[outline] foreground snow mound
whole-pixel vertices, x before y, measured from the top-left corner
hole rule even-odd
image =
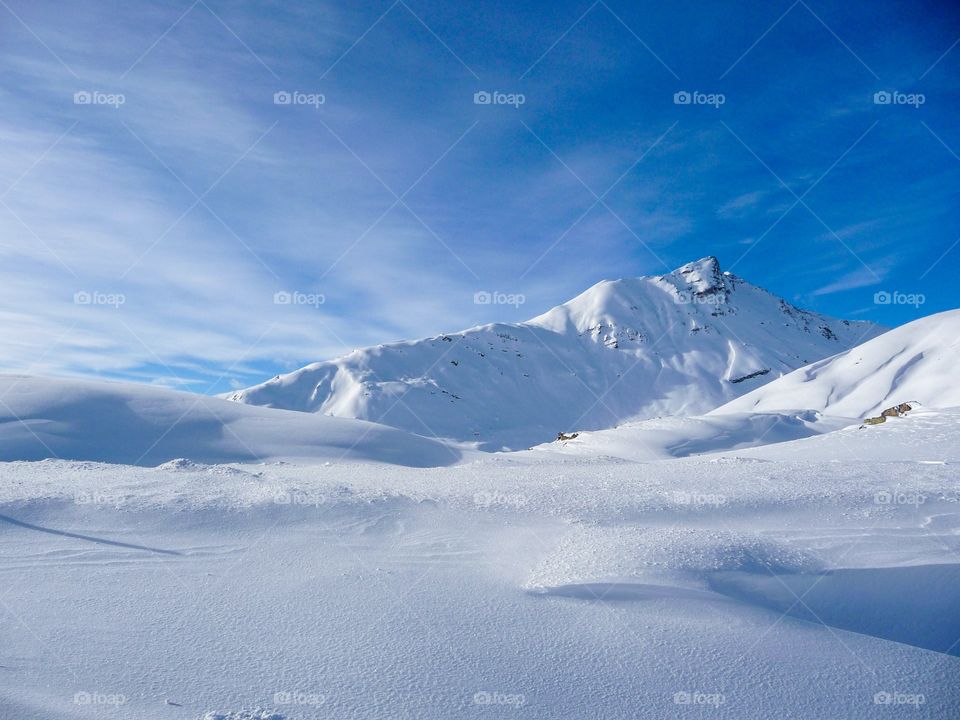
[[[210,463],[262,461],[275,459],[380,462],[414,466],[443,466],[459,460],[459,453],[439,442],[391,428],[361,421],[243,406],[220,399],[131,384],[0,375],[0,461],[58,458],[152,466],[171,461],[174,468],[189,467],[192,461]]]
[[[800,369],[719,408],[713,414],[736,412],[765,412],[793,409],[813,409],[831,415],[861,418],[877,414],[891,405],[916,401],[927,407],[947,408],[960,405],[960,363],[956,360],[960,346],[960,309],[926,317],[907,324],[843,353]]]
[[[560,541],[552,553],[542,560],[525,583],[525,589],[537,592],[551,592],[553,588],[565,588],[563,594],[572,594],[573,587],[615,580],[620,583],[641,580],[666,584],[666,578],[678,585],[694,583],[707,573],[738,571],[787,574],[820,571],[823,565],[812,553],[799,551],[789,545],[753,534],[726,530],[676,527],[654,528],[631,526],[581,525],[573,528]],[[718,496],[711,504],[718,507],[724,504]]]
[[[960,448],[960,423],[943,412],[938,433],[900,434],[919,414],[875,428],[848,431],[857,443],[884,435],[900,462],[838,463],[822,443],[848,430],[801,440],[808,447],[798,460],[744,463],[692,458],[645,464],[496,456],[429,471],[403,467],[266,465],[247,475],[213,472],[209,465],[178,463],[152,468],[60,461],[0,464],[0,572],[4,578],[0,719],[69,720],[80,717],[149,720],[265,720],[275,708],[286,720],[428,718],[634,719],[638,718],[940,720],[958,715],[960,662],[960,508],[955,467],[914,461],[937,454],[942,434]],[[115,699],[117,704],[77,704],[77,697]]]
[[[480,443],[484,449],[519,449],[554,438],[559,431],[609,428],[627,419],[702,414],[785,373],[853,346],[883,330],[872,323],[841,321],[797,309],[776,296],[720,269],[717,259],[710,256],[664,275],[601,282],[567,303],[525,323],[486,325],[457,333],[357,350],[339,359],[318,363],[228,396],[241,403],[371,420],[415,432]]]

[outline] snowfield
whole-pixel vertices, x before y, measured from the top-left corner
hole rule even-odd
[[[0,465],[0,606],[4,620],[0,681],[0,716],[28,719],[119,717],[153,718],[642,717],[951,718],[960,699],[960,601],[959,410],[928,410],[859,431],[857,427],[750,450],[644,463],[584,457],[560,458],[536,450],[429,469],[366,463],[206,465],[183,460],[152,468],[74,461],[13,462]]]
[[[705,379],[700,414],[648,418],[650,395],[632,399],[619,387],[620,408],[647,408],[616,423],[568,426],[577,435],[510,453],[480,452],[491,443],[461,437],[459,443],[363,420],[257,406],[138,385],[17,376],[0,379],[0,719],[124,718],[148,720],[305,720],[315,718],[728,718],[732,720],[956,717],[960,701],[960,406],[955,358],[960,310],[919,320],[781,377],[719,407],[708,406],[726,396]],[[679,270],[689,292],[755,293],[739,281],[712,273],[702,265]],[[734,347],[725,339],[726,380],[760,363],[790,365],[780,352]],[[550,398],[521,418],[539,424],[527,435],[511,436],[506,420],[498,441],[512,445],[545,429]],[[582,314],[566,308],[536,321],[540,331],[570,338],[564,328]],[[879,425],[862,425],[863,416],[912,400],[920,405]],[[576,335],[589,357],[606,358],[620,349]],[[299,398],[303,373],[262,391]],[[375,397],[419,404],[414,384]],[[692,354],[701,370],[720,360],[707,345]],[[812,315],[793,316],[782,324],[800,338]],[[453,349],[495,330],[480,330],[444,344]],[[808,351],[840,342],[822,333]],[[510,395],[510,384],[487,391]]]

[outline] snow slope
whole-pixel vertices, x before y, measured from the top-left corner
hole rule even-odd
[[[313,365],[225,397],[241,403],[370,420],[422,434],[476,442],[484,449],[519,449],[554,438],[559,431],[609,428],[627,419],[702,414],[789,371],[851,347],[882,330],[871,323],[841,321],[797,309],[776,296],[720,269],[717,258],[708,257],[664,275],[601,282],[572,300],[524,323],[486,325],[457,333],[357,350],[343,357]]]
[[[808,410],[802,413],[732,413],[721,415],[657,418],[631,423],[605,430],[578,433],[575,439],[541,444],[531,449],[530,453],[542,458],[546,456],[557,459],[580,457],[614,458],[638,462],[661,460],[735,450],[790,441],[836,430],[850,424],[848,419],[829,418]]]
[[[151,466],[179,458],[216,463],[272,460],[367,461],[416,466],[447,465],[460,459],[460,452],[437,441],[368,422],[239,405],[220,399],[133,384],[0,375],[0,460],[76,459]]]
[[[760,459],[801,461],[807,457],[828,459],[834,462],[863,462],[867,460],[902,461],[906,458],[916,458],[932,464],[960,463],[960,407],[941,409],[917,409],[902,417],[896,417],[879,426],[864,426],[850,418],[826,416],[814,411],[786,413],[726,413],[684,418],[660,418],[633,423],[607,430],[580,433],[571,441],[545,443],[524,452],[512,453],[509,457],[516,461],[535,460],[539,462],[573,460],[652,462],[695,456],[722,461],[733,459]]]
[[[815,412],[725,412],[696,417],[651,419],[512,454],[464,456],[436,441],[361,421],[244,405],[134,385],[0,376],[0,459],[62,456],[90,461],[0,462],[0,717],[22,720],[123,717],[145,720],[265,720],[512,717],[703,718],[738,720],[905,717],[928,720],[955,716],[960,695],[960,499],[960,408],[921,409],[878,426],[823,432],[847,421]],[[946,387],[953,375],[936,348],[955,342],[943,314],[880,351],[859,355],[878,367],[863,378],[847,373],[854,386],[888,372],[912,389],[923,389],[913,373],[931,361],[930,375]],[[302,459],[350,459],[348,463],[198,464],[292,455],[298,449]],[[120,459],[145,465],[184,455],[199,462],[168,462],[151,468],[116,464]]]
[[[874,426],[865,426],[855,423],[841,429],[790,441],[745,447],[736,450],[735,457],[790,461],[800,461],[807,457],[828,458],[833,462],[860,463],[872,461],[905,462],[914,461],[926,464],[960,464],[960,407],[939,409],[919,408],[902,417],[889,418],[885,423]],[[726,416],[707,416],[711,419],[738,418],[739,413]],[[825,418],[821,422],[843,423],[843,418]]]
[[[688,458],[644,464],[571,458],[560,461],[524,453],[428,470],[382,465],[207,467],[180,464],[151,468],[64,461],[0,463],[0,717],[27,720],[121,717],[148,720],[357,718],[539,718],[797,720],[955,717],[960,698],[960,564],[960,511],[955,466],[928,462],[947,444],[960,445],[960,423],[952,413],[925,416],[930,432],[900,434],[915,418],[865,431],[843,431],[774,446],[808,445],[790,460]],[[866,461],[840,464],[822,443],[842,434]],[[871,461],[869,451],[881,437],[898,462]]]
[[[960,424],[960,411],[955,409],[936,412],[930,409],[960,406],[960,364],[956,360],[960,343],[960,311],[952,311],[921,319],[886,333],[848,351],[790,373],[703,416],[655,418],[598,431],[581,433],[571,441],[543,443],[533,450],[542,457],[610,457],[640,462],[756,448],[745,456],[801,459],[806,451],[849,461],[861,460],[851,439],[862,430],[875,440],[869,446],[870,457],[894,460],[903,446],[944,429],[943,416]],[[908,400],[922,403],[905,418],[891,418],[884,426],[859,428],[861,419]],[[954,458],[960,448],[941,447],[940,454]],[[940,434],[949,444],[950,433]],[[833,432],[852,425],[844,433]],[[810,437],[810,442],[792,442]]]
[[[916,320],[839,354],[795,371],[724,405],[710,414],[766,412],[801,409],[818,411],[829,415],[860,418],[876,415],[889,406],[915,400],[925,407],[944,407],[960,406],[960,310],[952,310]]]

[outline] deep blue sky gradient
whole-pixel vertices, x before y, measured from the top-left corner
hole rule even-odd
[[[497,2],[145,2],[54,3],[1,0],[0,45],[5,71],[0,78],[0,262],[0,328],[7,340],[0,356],[3,371],[90,375],[170,383],[203,392],[228,390],[362,345],[535,316],[605,278],[660,273],[710,253],[726,268],[814,311],[894,325],[957,306],[960,251],[960,9],[950,2]],[[524,94],[520,107],[474,104],[478,90]],[[474,304],[478,290],[524,294],[523,306]],[[320,107],[274,104],[276,91],[323,94]],[[678,91],[724,94],[723,106],[676,105]],[[879,90],[923,94],[922,106],[874,104]],[[74,92],[123,94],[121,106],[74,104]],[[275,292],[323,294],[321,306],[274,304]],[[77,292],[123,295],[122,306],[77,304]],[[876,304],[880,291],[924,296],[920,306]]]

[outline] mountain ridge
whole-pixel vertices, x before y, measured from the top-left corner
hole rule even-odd
[[[884,330],[873,323],[834,319],[798,308],[767,291],[721,269],[716,257],[708,256],[663,275],[600,281],[573,299],[523,323],[494,323],[423,339],[362,348],[336,359],[311,364],[250,388],[223,396],[237,402],[371,420],[417,433],[477,444],[487,450],[516,449],[552,439],[560,429],[600,429],[644,417],[702,414],[784,373],[850,348]]]

